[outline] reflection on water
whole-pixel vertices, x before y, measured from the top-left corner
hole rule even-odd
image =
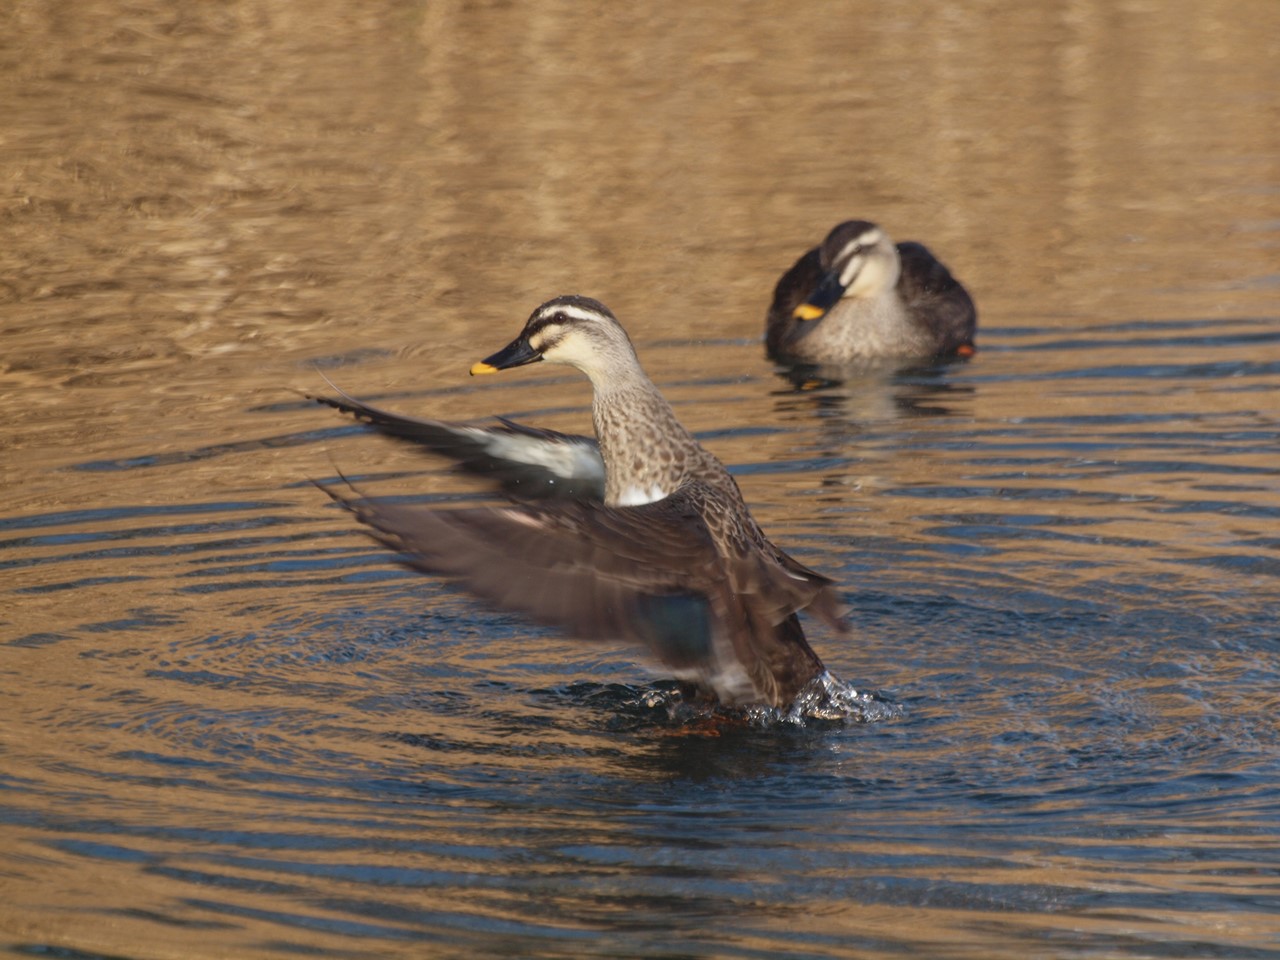
[[[636,5],[585,18],[570,4],[141,4],[14,4],[0,10],[4,244],[0,248],[0,477],[7,499],[0,516],[0,942],[19,956],[595,956],[1280,957],[1277,586],[1280,317],[1276,311],[1280,136],[1265,112],[1280,79],[1271,0],[1122,5],[672,8]],[[813,644],[836,674],[905,708],[888,722],[689,727],[667,713],[663,686],[628,650],[572,644],[398,569],[307,482],[343,469],[376,491],[465,504],[480,495],[465,479],[303,400],[329,377],[358,396],[403,412],[458,420],[500,414],[562,430],[586,430],[587,386],[578,378],[530,368],[484,384],[464,377],[469,364],[507,342],[535,303],[574,291],[613,306],[681,417],[734,471],[765,530],[803,562],[839,578],[855,616],[853,644],[813,629]],[[790,373],[765,362],[759,338],[773,282],[832,225],[857,216],[928,243],[974,293],[982,315],[977,357],[938,369]]]

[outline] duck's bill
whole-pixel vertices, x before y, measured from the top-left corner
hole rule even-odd
[[[470,375],[488,374],[542,360],[542,355],[533,349],[525,338],[521,337],[502,349],[472,366],[470,370]]]
[[[820,319],[840,300],[844,293],[845,287],[834,272],[826,272],[807,299],[793,310],[793,319],[808,321]]]

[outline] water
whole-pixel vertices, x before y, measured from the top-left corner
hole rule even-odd
[[[90,3],[3,9],[0,296],[0,945],[11,955],[75,958],[452,956],[1097,958],[1280,957],[1280,683],[1276,591],[1280,565],[1280,167],[1278,9],[1271,1],[1039,6],[634,6],[587,18],[572,4]],[[469,364],[507,342],[537,302],[573,291],[613,306],[683,420],[733,468],[763,527],[803,562],[839,579],[853,611],[854,641],[809,631],[832,672],[902,709],[893,720],[697,726],[668,716],[665,685],[630,650],[576,645],[395,567],[309,484],[344,470],[377,492],[473,503],[475,485],[302,399],[330,378],[355,395],[407,413],[456,419],[501,414],[563,430],[586,430],[587,384],[569,373],[529,368],[473,382]],[[764,360],[759,338],[772,283],[800,252],[844,217],[875,218],[899,239],[926,240],[975,294],[980,352],[970,363],[797,388]]]

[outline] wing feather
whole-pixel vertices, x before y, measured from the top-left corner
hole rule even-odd
[[[497,426],[420,419],[397,414],[344,395],[337,397],[309,395],[309,399],[349,414],[387,436],[453,460],[461,470],[493,480],[505,494],[520,500],[559,499],[604,499],[604,468],[595,439],[525,426],[500,418]]]
[[[977,318],[976,308],[967,291],[925,245],[911,240],[897,245],[901,261],[899,292],[911,311],[928,318],[928,325],[936,338],[938,356],[950,356],[962,347],[973,347]]]
[[[728,702],[756,699],[781,705],[823,667],[805,640],[794,614],[807,606],[836,621],[839,601],[831,581],[808,570],[765,541],[766,549],[752,549],[749,534],[728,541],[714,535],[702,517],[708,505],[724,493],[697,483],[653,504],[621,508],[575,501],[450,510],[362,497],[354,487],[318,486],[355,516],[376,540],[399,553],[404,563],[423,572],[453,578],[474,595],[587,640],[618,639],[641,645],[684,679],[693,678]]]

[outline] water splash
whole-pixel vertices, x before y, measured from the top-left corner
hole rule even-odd
[[[904,713],[903,707],[874,691],[860,690],[836,677],[827,670],[807,684],[788,708],[771,712],[778,714],[777,722],[803,724],[807,720],[834,721],[849,723],[869,723],[900,718]]]
[[[665,713],[667,720],[681,725],[742,726],[764,729],[780,726],[804,727],[812,722],[850,724],[869,723],[897,719],[905,714],[902,706],[874,691],[861,690],[825,671],[807,684],[787,707],[750,706],[746,707],[729,707],[686,697],[678,684],[650,687],[640,692],[632,706]]]

